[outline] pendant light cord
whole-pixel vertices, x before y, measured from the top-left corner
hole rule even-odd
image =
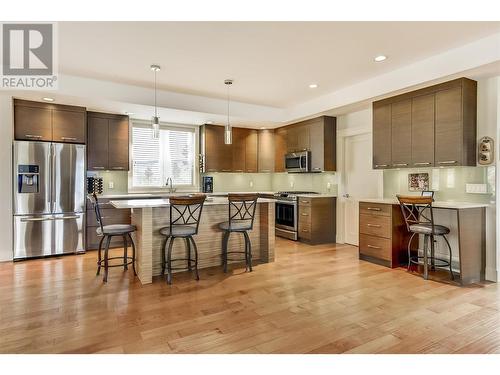
[[[155,68],[154,73],[154,95],[155,113],[155,117],[157,117],[157,95],[156,78],[157,71]]]

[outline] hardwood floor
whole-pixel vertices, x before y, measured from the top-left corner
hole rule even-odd
[[[95,274],[96,253],[16,263],[0,263],[0,353],[481,353],[500,352],[500,293],[497,284],[488,283],[466,287],[426,280],[401,268],[395,270],[358,260],[357,248],[346,245],[326,245],[312,246],[276,239],[276,262],[254,266],[253,273],[245,273],[241,268],[224,275],[219,267],[200,271],[201,280],[197,282],[187,273],[174,275],[173,285],[169,286],[159,277],[152,284],[143,286],[127,272],[117,268],[111,269],[107,286]]]

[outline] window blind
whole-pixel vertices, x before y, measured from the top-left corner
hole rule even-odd
[[[133,187],[163,187],[168,177],[172,178],[174,185],[194,185],[195,136],[194,129],[186,129],[164,126],[160,127],[160,135],[159,139],[152,139],[152,127],[141,125],[133,125],[132,130],[132,181]]]

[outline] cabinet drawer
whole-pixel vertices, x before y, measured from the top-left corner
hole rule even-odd
[[[361,254],[381,259],[391,261],[392,256],[392,251],[391,240],[389,239],[372,236],[364,234],[360,234],[359,239],[359,250],[360,254]]]
[[[308,239],[306,240],[311,240],[311,228],[310,224],[304,223],[299,223],[298,230],[298,234],[299,238]]]
[[[131,220],[130,215],[130,209],[103,208],[105,209],[100,209],[103,225],[122,224],[130,224]],[[98,226],[95,215],[94,211],[89,211],[87,217],[87,226]]]
[[[387,238],[391,238],[392,229],[391,222],[391,217],[388,216],[376,215],[360,214],[359,219],[359,227],[360,233],[370,235]]]
[[[370,203],[364,202],[360,202],[359,205],[359,213],[361,214],[380,215],[385,216],[389,216],[391,215],[392,205],[390,204]]]
[[[311,207],[307,205],[303,205],[299,207],[298,213],[298,217],[299,221],[303,220],[309,222],[310,222],[311,218]]]
[[[310,206],[311,204],[311,198],[299,198],[299,205]]]

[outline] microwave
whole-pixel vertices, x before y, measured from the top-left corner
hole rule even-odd
[[[299,152],[290,153],[285,155],[285,168],[287,172],[310,172],[310,151],[301,151]]]

